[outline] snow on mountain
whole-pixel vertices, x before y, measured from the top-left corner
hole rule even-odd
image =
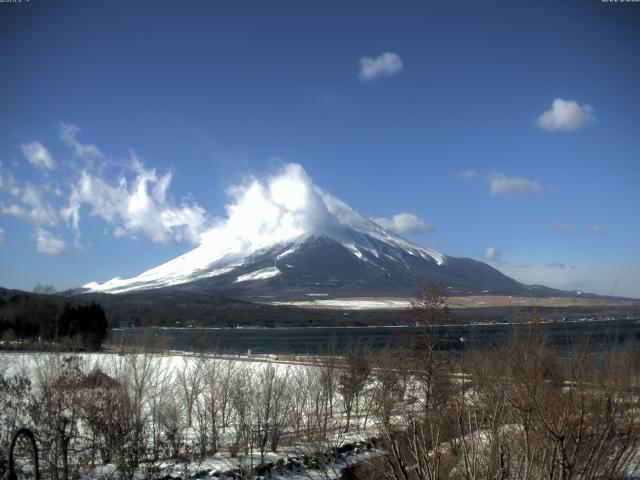
[[[281,274],[281,271],[276,267],[269,267],[238,276],[234,283],[238,283],[240,282],[258,280],[270,278]]]
[[[414,244],[405,240],[358,213],[344,202],[315,186],[302,167],[296,164],[287,164],[281,173],[263,182],[253,179],[244,185],[230,189],[229,193],[233,200],[226,208],[227,216],[202,235],[199,246],[181,256],[132,278],[115,278],[102,283],[92,282],[82,286],[86,291],[116,293],[176,285],[224,275],[239,270],[233,283],[248,282],[276,277],[282,273],[276,266],[266,267],[247,273],[241,267],[261,255],[265,255],[274,262],[295,253],[301,246],[314,239],[324,239],[343,246],[361,262],[377,267],[377,258],[406,264],[406,256],[419,258],[439,266],[446,264],[447,257],[435,251]]]

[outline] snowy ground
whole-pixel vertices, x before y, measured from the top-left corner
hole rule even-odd
[[[308,308],[357,310],[374,309],[402,309],[410,307],[410,301],[407,299],[381,298],[373,298],[361,299],[356,298],[352,299],[316,299],[307,301],[277,302],[273,302],[270,304],[277,305],[300,306]]]
[[[335,434],[315,444],[281,445],[278,452],[266,452],[264,459],[265,469],[264,478],[289,479],[338,479],[344,467],[358,462],[367,455],[374,453],[374,449],[365,447],[370,439],[378,435],[378,428],[370,418],[366,428],[355,428],[361,423],[357,417],[352,418],[352,427],[349,434],[342,433],[342,421],[338,410],[338,416],[332,423]],[[241,453],[233,459],[228,448],[224,446],[219,453],[197,460],[182,463],[174,462],[161,465],[162,476],[189,478],[246,478],[233,476],[256,470],[262,462],[257,446],[247,454]],[[55,371],[55,365],[71,354],[59,353],[42,353],[0,352],[0,371],[5,377],[24,374],[37,386],[47,373]],[[224,364],[233,362],[242,368],[243,375],[255,375],[268,364],[274,366],[280,375],[291,375],[302,370],[319,368],[312,358],[294,358],[282,361],[274,356],[253,357],[247,356],[215,355],[207,355]],[[88,353],[77,355],[83,360],[82,367],[87,373],[97,368],[118,379],[118,369],[124,358],[146,354]],[[153,361],[172,380],[185,369],[193,366],[201,357],[186,353],[172,352],[164,354],[152,354]],[[102,479],[112,476],[116,469],[115,465],[99,465],[89,472],[89,478]],[[236,432],[232,425],[220,437],[221,445],[231,445]],[[186,443],[195,442],[197,434],[195,425],[186,431]],[[320,463],[315,459],[323,459]]]

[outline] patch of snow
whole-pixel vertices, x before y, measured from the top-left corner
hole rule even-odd
[[[273,305],[282,305],[297,306],[311,308],[321,308],[334,309],[355,310],[380,309],[402,309],[410,307],[411,303],[409,299],[377,298],[370,299],[323,299],[304,301],[278,302],[272,302]],[[314,294],[306,294],[311,297]]]
[[[286,251],[278,255],[277,255],[276,259],[280,260],[281,259],[292,253],[294,253],[297,249],[297,247],[293,247],[286,250]]]
[[[207,270],[195,269],[183,272],[166,273],[158,268],[147,271],[135,278],[123,279],[116,277],[103,283],[91,282],[83,285],[83,288],[96,292],[123,293],[136,290],[169,286],[196,280],[218,276],[232,271],[235,267],[229,267]]]
[[[355,256],[361,260],[365,260],[364,256],[356,246],[352,244],[343,244],[346,248],[352,252]]]
[[[247,274],[238,276],[234,283],[237,283],[247,281],[252,281],[270,278],[281,274],[281,271],[276,267],[268,267]]]

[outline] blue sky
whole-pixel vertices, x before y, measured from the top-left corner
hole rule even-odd
[[[228,188],[251,176],[265,177],[287,162],[300,163],[316,183],[365,215],[382,219],[409,239],[451,255],[481,259],[522,281],[559,287],[640,297],[640,4],[590,0],[559,2],[162,2],[33,1],[0,6],[0,286],[30,290],[37,281],[63,289],[118,276],[131,276],[194,248],[200,232],[215,218],[224,217]],[[143,210],[135,210],[136,185],[144,185]]]

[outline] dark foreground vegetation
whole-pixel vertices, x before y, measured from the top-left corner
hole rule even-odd
[[[108,330],[108,322],[104,309],[94,302],[75,305],[60,302],[59,298],[42,295],[14,294],[5,300],[0,299],[0,339],[2,348],[11,350],[24,348],[35,349],[98,350],[107,336]]]
[[[252,362],[242,358],[200,354],[173,356],[150,350],[113,354],[71,356],[64,354],[0,354],[0,458],[5,459],[11,432],[24,425],[34,430],[41,451],[43,479],[66,480],[91,476],[126,479],[176,477],[265,478],[271,475],[296,473],[320,478],[385,479],[630,479],[640,460],[640,352],[634,343],[593,356],[586,340],[573,346],[571,355],[560,356],[552,349],[540,326],[521,329],[505,344],[482,350],[467,348],[459,354],[437,354],[439,325],[449,319],[446,303],[437,287],[431,286],[415,301],[409,322],[421,329],[400,347],[376,352],[355,345],[348,354],[289,360],[285,363]],[[23,469],[28,470],[29,458],[24,447],[19,458]],[[215,459],[226,459],[227,468],[216,467]],[[360,460],[344,469],[348,457]],[[346,435],[366,439],[354,444]],[[274,462],[273,451],[283,459]]]

